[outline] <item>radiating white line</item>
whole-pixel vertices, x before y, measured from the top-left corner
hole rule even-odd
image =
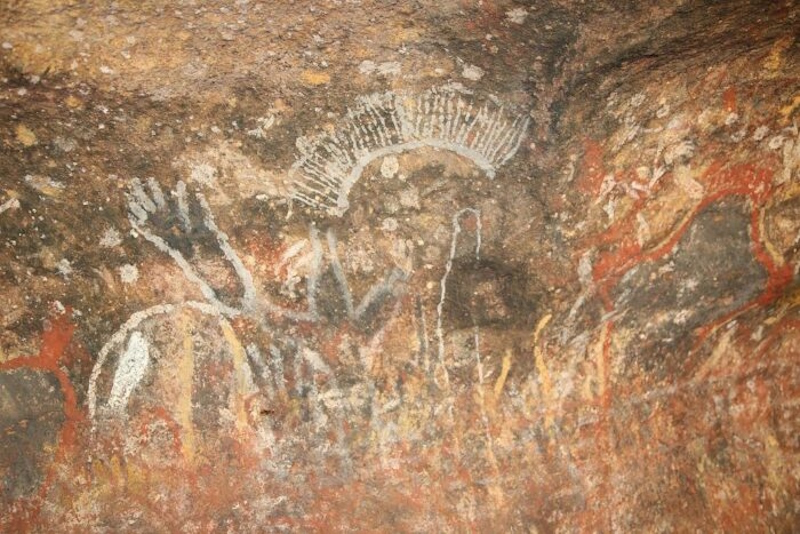
[[[456,91],[446,88],[435,88],[416,95],[387,93],[370,95],[359,99],[345,114],[345,123],[334,128],[334,132],[300,143],[301,155],[289,171],[293,184],[291,197],[316,209],[321,208],[340,216],[349,208],[348,195],[366,167],[378,158],[426,147],[450,151],[469,159],[491,178],[495,175],[497,168],[508,160],[519,148],[528,126],[528,117],[515,115],[500,104],[489,100],[479,104],[463,99]]]

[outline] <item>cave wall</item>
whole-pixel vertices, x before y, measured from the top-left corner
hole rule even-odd
[[[8,1],[0,5],[0,295],[0,531],[68,532],[461,531],[497,532],[792,532],[800,522],[800,133],[800,8],[793,1],[580,2],[355,0],[118,2]]]

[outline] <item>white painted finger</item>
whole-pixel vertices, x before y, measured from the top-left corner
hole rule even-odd
[[[146,193],[141,182],[138,178],[134,178],[131,182],[130,187],[130,193],[144,210],[151,213],[155,213],[157,209],[156,205]]]
[[[184,230],[188,232],[192,227],[188,206],[186,184],[182,181],[178,181],[173,194],[176,198],[177,202],[178,213],[182,223]]]
[[[147,180],[148,189],[150,190],[150,194],[157,208],[162,209],[166,206],[166,201],[162,190],[160,186],[154,177],[149,177]]]
[[[127,202],[129,213],[129,219],[134,226],[138,226],[143,224],[147,221],[148,215],[139,203],[138,200],[131,195],[126,194]]]

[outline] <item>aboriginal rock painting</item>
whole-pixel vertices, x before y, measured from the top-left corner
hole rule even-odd
[[[305,35],[313,44],[303,55],[318,66],[268,79],[236,71],[236,89],[178,105],[170,79],[126,101],[81,87],[37,88],[41,107],[62,100],[46,128],[26,106],[7,114],[13,127],[2,142],[20,152],[8,165],[0,152],[0,243],[9,260],[0,281],[7,302],[0,326],[0,532],[325,532],[333,530],[392,532],[551,532],[794,531],[800,516],[800,139],[795,38],[765,36],[745,51],[729,62],[692,55],[675,64],[655,48],[640,59],[575,60],[579,47],[548,63],[561,38],[521,32],[535,17],[561,36],[560,15],[524,6],[497,12],[495,2],[481,2],[481,11],[458,28],[484,36],[456,51],[419,53],[406,26],[391,35],[402,53],[394,59],[369,59],[357,46],[347,70],[330,67],[316,56],[330,44],[322,33]],[[192,62],[179,76],[208,77],[207,66]],[[470,46],[497,60],[462,60]],[[265,53],[249,63],[295,61]],[[119,38],[134,61],[138,42]],[[586,50],[598,46],[587,23]],[[113,80],[119,64],[98,71]]]
[[[381,230],[406,237],[391,239],[393,265],[370,286],[353,288],[348,280],[349,264],[339,256],[364,254],[339,241],[335,225],[312,214],[343,216],[350,205],[348,195],[373,161],[383,180],[408,182],[397,156],[419,149],[449,150],[469,172],[447,179],[469,181],[478,177],[490,182],[523,142],[528,120],[490,101],[480,102],[443,88],[415,96],[387,94],[363,98],[335,132],[312,141],[300,141],[301,155],[294,169],[293,197],[312,209],[307,235],[286,247],[280,262],[292,265],[286,272],[305,272],[300,307],[281,306],[273,296],[257,289],[253,277],[220,228],[202,191],[190,191],[182,180],[166,193],[154,179],[130,182],[127,199],[131,227],[172,260],[206,300],[162,304],[134,313],[99,352],[87,393],[89,415],[96,436],[138,441],[154,427],[162,424],[182,459],[191,460],[206,452],[208,462],[226,438],[256,442],[255,451],[266,454],[270,466],[279,471],[294,460],[282,450],[298,440],[341,455],[345,466],[350,461],[344,428],[367,415],[374,432],[385,432],[381,415],[400,407],[402,391],[384,392],[371,377],[375,368],[383,366],[383,337],[405,335],[419,345],[388,365],[410,365],[437,390],[449,390],[451,369],[462,365],[450,361],[462,355],[452,334],[454,311],[445,311],[454,270],[481,269],[482,219],[480,204],[468,205],[442,217],[442,265],[425,265],[436,277],[417,275],[425,253],[415,252],[424,237],[407,220],[383,219]],[[211,249],[203,252],[223,258],[235,281],[232,291],[204,278],[200,247]],[[480,368],[480,322],[473,323],[468,341]],[[264,414],[283,413],[297,409],[297,429]],[[420,206],[420,193],[399,193],[399,202],[408,209]],[[254,341],[244,340],[232,322],[252,327]],[[407,306],[416,324],[395,325]],[[435,198],[438,181],[421,194]],[[354,362],[340,363],[343,352],[351,352]],[[423,278],[435,285],[416,288]],[[341,384],[344,373],[354,374]],[[380,441],[396,438],[377,436]]]

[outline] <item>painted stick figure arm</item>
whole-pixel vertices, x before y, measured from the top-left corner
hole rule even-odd
[[[333,273],[341,298],[344,303],[349,319],[356,322],[363,322],[389,299],[397,294],[399,285],[407,280],[410,272],[410,262],[408,268],[394,267],[388,272],[384,279],[371,286],[357,305],[356,305],[337,251],[337,240],[333,230],[329,229],[326,235],[330,267]],[[316,238],[317,246],[321,246],[314,230],[312,231],[312,244]]]
[[[348,316],[351,320],[355,319],[355,312],[352,295],[342,265],[338,256],[337,247],[337,240],[335,234],[332,229],[329,229],[326,236],[327,240],[327,244],[330,256],[330,263],[340,294],[345,306]]]
[[[356,322],[363,323],[369,321],[372,315],[387,302],[395,297],[399,296],[401,284],[405,282],[408,278],[408,272],[396,267],[389,271],[384,279],[371,287],[363,297],[354,311],[353,318]]]
[[[255,304],[256,296],[255,286],[251,275],[234,249],[230,246],[228,236],[218,228],[215,222],[209,206],[203,194],[197,191],[195,195],[203,211],[203,220],[207,228],[214,233],[218,244],[225,258],[232,267],[238,278],[243,291],[241,302],[243,309],[248,310],[253,309]]]
[[[256,296],[252,278],[238,256],[230,246],[227,235],[217,227],[205,198],[200,193],[189,194],[184,183],[180,181],[168,199],[152,177],[145,186],[139,179],[132,180],[127,195],[129,221],[134,229],[172,259],[181,269],[188,280],[195,284],[210,303],[229,315],[235,315],[251,307]],[[220,291],[198,270],[199,255],[197,251],[200,242],[210,244],[211,254],[220,256],[230,266],[242,289],[242,296],[237,303],[224,303]]]

